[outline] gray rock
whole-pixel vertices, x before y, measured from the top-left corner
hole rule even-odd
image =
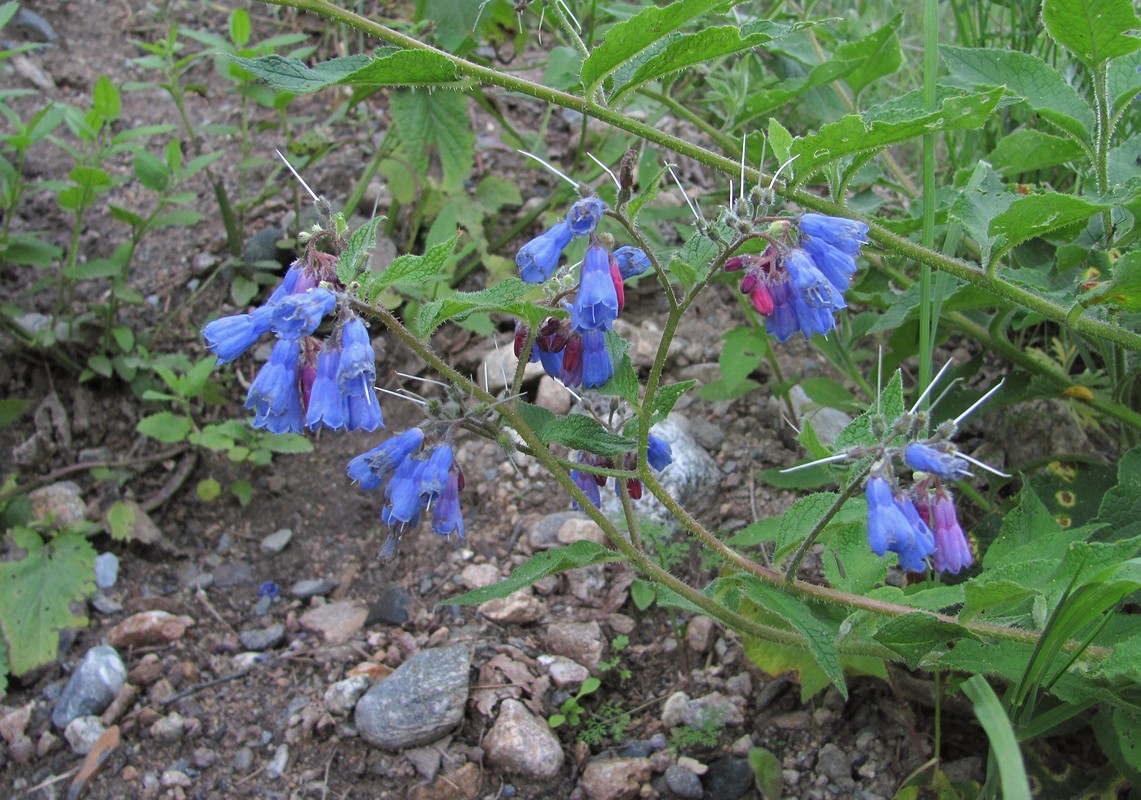
[[[289,746],[286,744],[281,744],[276,749],[273,757],[266,769],[266,774],[269,779],[274,780],[281,777],[285,772],[288,766],[290,754]]]
[[[98,589],[107,590],[113,588],[118,578],[119,562],[118,558],[114,553],[105,552],[95,556],[94,565],[95,583]]]
[[[157,720],[151,726],[150,733],[155,740],[165,743],[172,743],[180,741],[185,733],[185,718],[177,712],[173,712],[168,715]]]
[[[727,697],[716,691],[696,699],[690,699],[685,692],[676,692],[667,699],[662,710],[662,723],[671,729],[682,724],[697,728],[707,724],[724,725],[741,725],[745,720],[740,709]]]
[[[241,747],[235,754],[232,761],[232,765],[235,771],[242,772],[249,770],[252,765],[254,756],[252,749],[248,747]]]
[[[736,800],[751,790],[755,784],[755,775],[747,760],[742,758],[725,757],[712,762],[709,766],[709,771],[705,777],[705,785],[709,796],[723,800]]]
[[[696,652],[702,654],[707,653],[713,644],[714,622],[711,618],[704,616],[696,616],[687,623],[686,630],[686,641],[690,648]]]
[[[286,633],[284,624],[276,623],[265,628],[243,631],[238,635],[242,645],[246,650],[255,651],[262,651],[271,649],[281,643]]]
[[[666,783],[671,792],[679,797],[689,800],[700,800],[703,795],[703,788],[699,777],[688,769],[677,765],[668,767],[665,773]]]
[[[278,260],[278,249],[277,242],[281,237],[281,232],[275,227],[267,227],[256,232],[247,239],[243,247],[242,259],[244,264],[251,265],[261,262],[270,262]]]
[[[442,758],[441,747],[435,746],[425,746],[404,750],[404,755],[424,779],[428,781],[434,780],[439,770]]]
[[[380,748],[394,750],[426,744],[441,737],[461,722],[469,693],[470,652],[465,645],[453,645],[448,647],[425,650],[412,657],[389,676],[372,687],[357,704],[354,719],[359,733],[368,743]]]
[[[220,565],[213,571],[214,585],[221,588],[228,588],[250,583],[253,578],[252,569],[249,564],[241,561],[235,561]]]
[[[597,673],[603,650],[603,638],[601,628],[597,622],[592,621],[584,623],[574,623],[562,622],[549,625],[546,632],[546,643],[551,652],[571,659],[586,667],[593,673]]]
[[[550,780],[560,773],[564,757],[560,743],[545,721],[537,720],[520,701],[506,698],[501,705],[498,718],[483,740],[482,745],[490,763],[510,773],[537,780]]]
[[[99,591],[97,591],[90,601],[93,608],[103,615],[108,616],[119,613],[123,610],[122,604]]]
[[[583,772],[580,786],[591,800],[630,800],[638,795],[643,783],[649,780],[652,770],[652,764],[649,758],[625,758],[603,759],[595,758],[588,762]]]
[[[83,521],[86,515],[86,504],[83,500],[82,491],[76,483],[69,481],[61,481],[32,491],[27,496],[33,517],[38,520],[51,520],[56,529],[78,524]]]
[[[337,682],[331,685],[326,689],[323,698],[326,709],[333,715],[346,715],[352,710],[362,696],[369,689],[370,679],[365,675],[357,675]]]
[[[408,608],[410,596],[407,590],[399,586],[390,586],[385,589],[374,603],[370,605],[366,625],[370,625],[379,622],[394,625],[402,625],[409,621],[409,612]]]
[[[528,534],[529,542],[534,550],[543,550],[555,547],[560,545],[559,533],[565,524],[571,521],[590,521],[583,513],[578,511],[550,513],[537,522]]]
[[[789,399],[799,420],[810,422],[820,442],[826,446],[831,445],[851,421],[849,415],[837,409],[821,406],[810,399],[801,386],[797,385],[789,391]]]
[[[672,453],[672,462],[660,474],[660,481],[665,489],[684,507],[692,509],[707,504],[718,496],[717,486],[722,478],[715,462],[690,434],[688,419],[683,415],[674,411],[666,420],[653,427],[652,433],[669,443]],[[676,520],[648,490],[638,502],[638,511],[661,523],[676,526]],[[602,510],[609,516],[621,516],[623,512],[616,494],[608,485],[609,491],[602,491]]]
[[[725,440],[725,434],[722,427],[702,418],[696,418],[690,421],[690,432],[696,442],[708,451],[717,451]]]
[[[293,597],[303,599],[316,596],[325,596],[329,594],[337,588],[337,583],[324,579],[308,579],[294,583],[290,589],[290,593]]]
[[[282,552],[289,544],[293,537],[292,529],[284,528],[264,537],[261,541],[260,547],[263,554],[269,556],[276,555]]]
[[[79,755],[87,755],[91,750],[96,742],[106,729],[98,716],[87,715],[78,717],[70,721],[66,727],[64,735],[73,752]]]
[[[113,647],[102,645],[88,651],[70,678],[53,709],[52,720],[56,728],[64,729],[75,719],[82,716],[101,714],[120,692],[126,680],[127,671],[121,657]]]
[[[854,787],[854,782],[851,772],[851,760],[834,743],[827,743],[818,751],[816,768],[817,772],[824,775],[833,783],[842,789],[850,789]]]

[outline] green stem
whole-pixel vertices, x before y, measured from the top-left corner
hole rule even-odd
[[[786,585],[795,580],[798,569],[804,558],[826,526],[839,512],[844,504],[855,492],[869,472],[870,467],[861,471],[840,493],[833,504],[824,514],[794,554],[785,571],[785,581]]]
[[[729,175],[738,175],[740,166],[736,160],[715,153],[695,143],[670,134],[589,100],[480,65],[441,50],[374,21],[363,18],[326,0],[266,0],[272,5],[297,8],[354,27],[395,46],[434,53],[452,63],[458,73],[470,79],[520,93],[545,102],[582,113]],[[869,226],[869,239],[883,248],[950,274],[985,289],[996,298],[1024,306],[1027,310],[1059,323],[1064,323],[1069,309],[996,276],[988,276],[979,266],[935,252],[890,231],[875,219],[856,214],[840,204],[817,196],[805,190],[789,188],[778,182],[775,188],[788,200],[804,208],[821,213],[858,219]],[[1073,328],[1080,333],[1119,344],[1130,350],[1141,350],[1141,335],[1109,322],[1082,315],[1073,322]],[[746,176],[752,182],[763,178],[756,168],[746,167]]]

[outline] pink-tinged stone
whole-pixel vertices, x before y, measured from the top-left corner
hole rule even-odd
[[[177,616],[161,610],[151,610],[135,614],[119,623],[110,631],[109,638],[111,644],[116,647],[141,647],[168,644],[182,638],[187,628],[196,624],[194,618],[187,616]]]
[[[304,630],[321,635],[328,644],[344,644],[363,628],[368,615],[367,607],[352,601],[342,601],[327,604],[313,608],[300,617],[299,622]]]

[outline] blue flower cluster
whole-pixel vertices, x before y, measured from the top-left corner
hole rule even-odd
[[[606,484],[607,476],[576,469],[571,471],[570,476],[596,508],[601,506],[600,487]],[[668,442],[652,433],[647,439],[647,461],[652,470],[661,471],[672,463],[672,450]],[[636,467],[636,453],[626,453],[618,462],[613,457],[603,457],[583,451],[578,454],[578,462],[585,465],[612,469],[616,468],[630,470]],[[642,495],[642,483],[636,479],[627,479],[625,483],[628,494],[633,499],[640,499]],[[620,492],[621,486],[616,480],[614,489],[616,493]]]
[[[745,270],[739,290],[749,297],[754,309],[766,318],[766,330],[783,343],[799,330],[806,339],[817,333],[825,335],[835,328],[834,312],[846,307],[844,295],[856,270],[855,259],[866,242],[867,226],[857,221],[806,212],[796,223],[796,246],[786,247],[774,241],[763,253],[738,256],[728,259],[725,265],[727,271]]]
[[[336,286],[335,257],[310,250],[305,263],[295,262],[265,304],[246,314],[222,317],[205,325],[203,336],[220,364],[235,360],[270,330],[278,337],[269,359],[251,383],[245,407],[254,411],[253,425],[276,433],[301,432],[304,428],[371,431],[384,426],[374,387],[376,374],[374,350],[364,322],[342,305],[339,324],[323,343],[311,336],[325,317],[337,310],[337,295],[326,285]]]
[[[871,548],[878,556],[890,551],[898,553],[900,565],[909,572],[925,572],[927,558],[932,557],[935,570],[956,574],[973,563],[973,558],[966,536],[958,522],[952,497],[941,483],[968,477],[967,461],[942,447],[916,442],[904,448],[904,461],[916,474],[916,480],[907,492],[902,491],[884,470],[870,476],[865,486],[868,508],[868,540]]]
[[[541,361],[546,372],[570,387],[598,388],[612,377],[614,368],[606,343],[606,336],[624,305],[624,281],[646,271],[650,263],[645,252],[627,245],[611,253],[594,235],[606,206],[596,196],[578,199],[564,220],[523,246],[517,255],[516,262],[524,282],[543,283],[554,275],[564,249],[575,236],[589,236],[590,240],[580,270],[578,287],[574,299],[567,307],[570,315],[568,320],[549,319],[538,334],[529,357],[532,362]],[[528,331],[517,325],[516,355],[520,356]]]
[[[401,532],[419,524],[422,513],[430,511],[432,515],[432,526],[435,533],[446,536],[455,533],[463,540],[464,530],[459,495],[464,486],[463,473],[455,463],[453,447],[445,441],[426,451],[421,450],[425,436],[421,428],[413,428],[387,440],[371,450],[352,459],[347,468],[348,475],[364,489],[371,491],[387,480],[384,490],[386,502],[380,514],[382,521]]]

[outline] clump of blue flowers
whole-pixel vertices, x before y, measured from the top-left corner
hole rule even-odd
[[[610,380],[614,372],[613,360],[606,344],[607,335],[624,306],[624,281],[643,273],[649,268],[650,260],[642,250],[627,245],[612,252],[606,242],[610,239],[596,235],[596,229],[607,208],[598,197],[584,197],[573,204],[565,219],[524,245],[515,258],[523,280],[532,283],[545,283],[555,276],[564,250],[574,237],[588,237],[588,244],[572,300],[568,300],[569,292],[560,294],[553,303],[569,312],[569,318],[550,317],[537,334],[528,359],[541,362],[546,372],[569,387],[598,388]],[[516,331],[516,355],[520,357],[529,332],[519,324]]]
[[[374,386],[376,377],[375,355],[366,325],[341,298],[344,288],[336,279],[336,257],[316,250],[311,244],[303,258],[294,263],[266,302],[248,313],[221,317],[207,324],[202,331],[208,347],[218,358],[219,365],[235,360],[270,331],[277,337],[269,359],[251,383],[245,406],[254,412],[253,426],[277,433],[296,433],[318,429],[374,431],[384,425]],[[333,329],[323,340],[314,335],[325,318],[336,313]]]
[[[754,309],[765,318],[767,331],[783,343],[800,331],[806,339],[815,334],[826,334],[835,329],[835,312],[846,307],[844,296],[856,270],[855,260],[866,241],[867,225],[858,221],[806,212],[796,220],[777,220],[772,227],[773,236],[765,235],[770,244],[762,253],[737,256],[726,260],[725,271],[744,271],[739,289],[748,297]]]

